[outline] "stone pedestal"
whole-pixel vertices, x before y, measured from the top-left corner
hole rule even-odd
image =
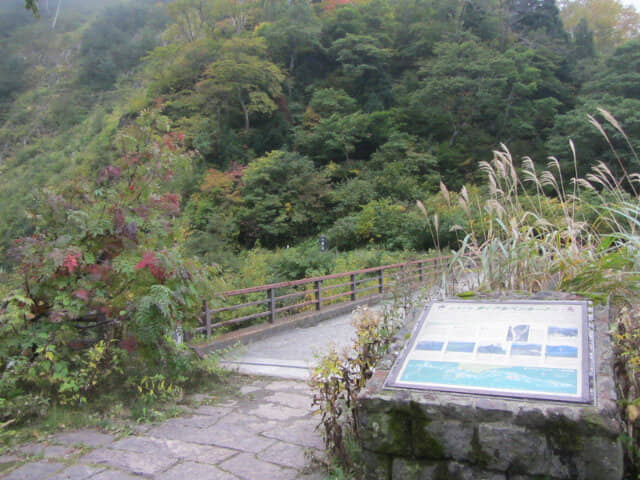
[[[588,404],[533,400],[403,389],[383,389],[391,365],[402,346],[396,344],[369,382],[359,401],[359,416],[365,460],[368,468],[367,479],[402,480],[483,480],[553,480],[568,479],[591,480],[620,480],[623,475],[623,452],[619,437],[620,431],[613,374],[613,352],[609,334],[608,308],[596,306],[592,331],[595,338],[595,375],[592,381],[592,402]],[[568,299],[567,294],[546,294],[545,300]]]

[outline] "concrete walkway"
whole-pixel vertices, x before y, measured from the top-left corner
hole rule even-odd
[[[160,480],[291,480],[295,479],[320,480],[323,474],[310,458],[323,456],[323,444],[320,432],[316,430],[319,418],[311,413],[311,393],[304,382],[288,380],[257,379],[242,388],[240,398],[221,404],[207,405],[215,399],[202,395],[197,399],[203,403],[185,416],[173,418],[153,426],[148,425],[137,427],[135,434],[121,438],[90,429],[60,433],[41,443],[24,445],[11,454],[0,456],[0,477],[4,480],[125,480],[143,477]]]
[[[223,365],[240,373],[306,380],[309,378],[310,369],[315,363],[317,358],[323,355],[333,346],[341,350],[353,344],[354,330],[351,324],[351,314],[346,314],[320,323],[310,327],[298,327],[236,349],[232,351],[224,357]],[[369,307],[375,309],[382,307]]]

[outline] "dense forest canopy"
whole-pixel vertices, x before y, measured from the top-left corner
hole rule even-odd
[[[0,60],[0,227],[5,268],[9,266],[8,249],[14,239],[38,230],[29,219],[37,216],[37,191],[80,178],[89,183],[118,156],[113,139],[145,109],[153,108],[165,115],[193,154],[192,166],[180,181],[181,215],[190,232],[186,241],[191,253],[226,266],[231,255],[257,245],[272,248],[296,245],[324,232],[333,247],[346,250],[374,244],[390,249],[429,249],[437,243],[415,201],[420,200],[432,213],[443,209],[436,197],[441,184],[456,190],[477,180],[479,161],[490,159],[491,151],[504,142],[516,158],[528,154],[542,167],[548,155],[557,156],[568,178],[574,174],[569,139],[574,140],[581,174],[602,159],[614,170],[638,170],[632,157],[617,158],[586,118],[604,108],[616,117],[634,143],[640,137],[639,104],[640,46],[638,13],[615,0],[417,0],[192,0],[119,2],[64,0],[11,0],[0,6],[0,22],[5,53]],[[456,211],[440,212],[443,244],[455,245]],[[610,139],[615,146],[626,142],[613,128]]]

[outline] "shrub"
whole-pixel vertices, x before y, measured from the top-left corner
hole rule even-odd
[[[34,235],[17,240],[9,254],[14,261],[13,284],[0,304],[0,397],[8,408],[3,410],[3,417],[36,413],[43,400],[67,403],[85,402],[92,393],[121,383],[123,377],[150,378],[159,370],[177,385],[186,381],[189,375],[199,368],[187,350],[178,348],[171,337],[177,326],[190,324],[195,318],[213,271],[184,256],[180,246],[184,241],[184,230],[179,223],[180,196],[168,192],[175,176],[189,167],[191,155],[180,146],[180,136],[170,131],[167,120],[154,111],[144,111],[134,124],[120,132],[118,143],[121,155],[119,162],[101,169],[94,183],[81,178],[57,192],[45,191],[34,214]],[[10,407],[24,401],[36,407],[18,413]]]

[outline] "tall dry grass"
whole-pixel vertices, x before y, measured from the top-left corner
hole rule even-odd
[[[584,178],[577,177],[577,157],[574,145],[570,142],[575,176],[567,179],[557,158],[550,157],[545,169],[539,171],[531,158],[525,157],[518,168],[506,146],[494,152],[491,162],[481,162],[480,168],[486,176],[486,194],[483,199],[471,198],[464,187],[456,197],[467,217],[464,234],[460,247],[455,253],[454,268],[474,271],[475,287],[480,289],[537,291],[558,288],[576,288],[582,291],[615,295],[626,294],[639,287],[635,282],[640,256],[640,196],[640,176],[637,172],[629,173],[616,151],[623,176],[616,177],[608,166],[601,162]],[[622,128],[608,112],[602,110],[604,118],[624,134]],[[613,148],[602,126],[595,118],[589,119]],[[631,154],[639,166],[638,156],[627,138]],[[442,185],[442,194],[450,198],[450,192]],[[478,211],[483,213],[478,221]]]
[[[457,196],[467,218],[463,238],[451,264],[456,276],[466,275],[478,290],[533,291],[554,289],[582,293],[610,303],[615,321],[611,329],[617,351],[617,386],[625,423],[624,441],[627,447],[628,478],[640,478],[640,433],[636,432],[635,424],[640,421],[640,249],[640,160],[623,129],[612,115],[601,109],[601,116],[625,138],[627,145],[627,164],[615,149],[601,123],[594,117],[588,118],[612,150],[621,174],[615,175],[609,166],[600,161],[583,179],[577,176],[578,157],[574,145],[570,142],[574,173],[567,179],[558,159],[550,157],[544,169],[537,169],[532,159],[526,157],[518,168],[508,150],[503,144],[489,162],[482,162],[480,167],[486,176],[486,194],[481,200],[469,196],[465,188]],[[443,187],[442,193],[448,201],[453,195]]]

